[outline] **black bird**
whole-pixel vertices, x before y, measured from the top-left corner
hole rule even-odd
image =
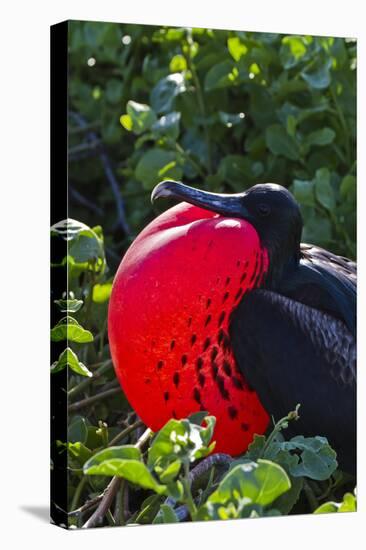
[[[301,243],[303,223],[299,205],[287,189],[277,184],[259,184],[241,193],[231,195],[210,193],[192,188],[177,182],[164,181],[154,189],[152,199],[162,196],[170,196],[223,215],[245,219],[254,226],[269,257],[269,269],[261,287],[246,294],[232,314],[229,329],[232,347],[239,369],[257,393],[266,410],[276,419],[285,416],[297,403],[301,404],[300,419],[289,427],[289,431],[307,436],[324,435],[336,452],[340,468],[354,476],[356,472],[356,263],[316,246]]]

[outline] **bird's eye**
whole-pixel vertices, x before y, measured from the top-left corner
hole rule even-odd
[[[271,211],[270,207],[268,204],[262,203],[258,205],[257,209],[259,214],[264,217],[269,215]]]

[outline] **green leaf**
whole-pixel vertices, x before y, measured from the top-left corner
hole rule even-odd
[[[330,182],[330,173],[328,168],[322,168],[316,171],[315,182],[315,194],[316,198],[321,205],[328,210],[332,212],[335,208],[336,204],[335,194],[332,186]]]
[[[188,416],[188,421],[191,423],[196,424],[200,426],[205,418],[206,417],[208,416],[208,412],[206,411],[198,411]]]
[[[229,61],[224,61],[213,66],[207,73],[205,77],[204,83],[204,87],[205,91],[210,91],[215,89],[222,88],[233,85],[238,78],[239,75],[238,70],[235,66],[233,62]]]
[[[87,423],[85,418],[81,416],[75,416],[72,420],[68,428],[68,442],[73,443],[79,442],[85,444],[87,439],[88,433]]]
[[[251,161],[248,156],[240,155],[227,155],[221,159],[218,171],[218,175],[220,176],[221,180],[232,184],[237,189],[241,191],[246,186],[249,181],[251,183],[263,173],[263,164],[261,163]]]
[[[177,155],[173,152],[172,152],[157,148],[153,148],[146,152],[140,159],[135,170],[135,175],[137,179],[143,183],[144,188],[149,190],[153,188],[155,184],[159,183],[163,179],[170,179],[179,180],[182,176],[182,170],[177,163]]]
[[[333,129],[326,127],[319,129],[312,132],[305,137],[305,144],[308,146],[314,146],[312,145],[323,146],[328,145],[333,142],[336,135],[335,131]]]
[[[340,186],[340,194],[342,199],[344,200],[348,200],[355,201],[356,197],[356,178],[352,175],[346,175],[342,180]]]
[[[94,340],[93,336],[91,332],[83,328],[73,317],[68,316],[63,318],[58,322],[56,326],[51,329],[51,340],[55,342],[66,340],[78,343],[86,343],[90,342]]]
[[[174,461],[187,461],[192,462],[197,459],[207,455],[211,452],[212,447],[208,446],[212,436],[215,423],[215,418],[209,416],[204,419],[206,426],[202,426],[192,423],[185,419],[181,420],[170,419],[156,435],[150,447],[148,454],[148,466],[151,467],[163,469]]]
[[[218,117],[221,123],[222,122],[226,127],[230,128],[237,125],[242,123],[244,121],[245,115],[244,113],[233,114],[224,112],[222,111],[218,111]]]
[[[357,503],[355,495],[351,493],[346,493],[343,497],[343,503],[342,501],[339,508],[339,512],[356,512],[357,510]]]
[[[104,261],[104,253],[103,244],[100,238],[90,229],[79,231],[79,233],[70,242],[68,250],[68,255],[72,257],[77,263],[82,263],[96,260],[101,257]]]
[[[305,55],[307,51],[307,46],[305,37],[299,36],[287,36],[282,39],[282,45],[279,53],[281,62],[285,69],[289,69],[297,65],[302,59]]]
[[[307,66],[301,73],[302,78],[309,84],[309,86],[317,90],[322,90],[326,88],[330,85],[331,79],[330,69],[331,63],[331,59],[328,58],[318,57]]]
[[[150,96],[151,104],[155,112],[164,114],[172,110],[174,98],[186,91],[186,88],[184,76],[180,73],[176,72],[161,79],[152,90]]]
[[[152,523],[154,524],[171,523],[175,523],[179,522],[179,521],[174,511],[170,506],[166,504],[162,504],[158,513],[154,519]]]
[[[128,459],[141,460],[141,451],[133,445],[123,445],[121,446],[115,446],[109,447],[98,452],[91,457],[85,465],[85,469],[89,469],[95,466],[98,466],[105,462],[109,460],[116,459]]]
[[[171,60],[169,64],[169,69],[171,73],[175,73],[185,71],[187,68],[187,64],[186,60],[184,56],[180,54],[176,54]]]
[[[255,461],[262,455],[266,440],[266,437],[263,435],[254,434],[254,437],[252,442],[248,447],[248,449],[245,455],[245,458],[247,458],[253,461]]]
[[[172,462],[159,474],[160,481],[165,484],[169,483],[174,480],[177,476],[180,470],[182,465],[181,460],[176,460]]]
[[[163,115],[152,127],[152,131],[159,136],[165,136],[175,140],[179,137],[179,126],[181,115],[181,113],[174,111],[166,115]]]
[[[242,499],[247,504],[258,504],[264,506],[271,504],[278,497],[290,489],[291,485],[289,478],[284,469],[278,465],[270,461],[261,459],[256,462],[249,462],[244,464],[238,465],[228,472],[224,478],[220,483],[218,489],[208,497],[208,502],[213,503],[227,504],[229,501],[237,505]]]
[[[88,475],[115,476],[123,478],[130,482],[139,486],[145,489],[151,489],[160,494],[164,494],[166,490],[165,486],[158,483],[153,476],[144,463],[137,459],[127,458],[108,458],[98,463],[92,462],[96,455],[86,462],[83,468],[84,474]]]
[[[287,450],[298,449],[302,451],[301,456],[301,462],[291,467],[290,470],[291,475],[296,477],[303,476],[316,480],[325,480],[329,478],[336,469],[338,465],[336,458],[336,453],[330,446],[326,438],[318,436],[311,438],[306,438],[303,436],[296,436],[288,442],[283,443],[282,447]]]
[[[170,497],[177,501],[179,501],[183,499],[184,494],[184,490],[182,482],[179,479],[175,481],[167,484],[167,492]]]
[[[99,284],[98,283],[93,286],[92,294],[92,298],[93,302],[98,303],[103,303],[109,300],[111,294],[112,288],[112,283],[109,283]]]
[[[66,348],[60,355],[57,361],[51,365],[51,374],[57,373],[67,367],[71,368],[75,373],[84,376],[91,377],[94,375],[87,368],[84,364],[79,361],[77,356],[70,348]]]
[[[236,36],[237,37],[232,37],[228,38],[227,43],[228,49],[231,55],[234,59],[235,61],[239,61],[241,57],[245,55],[248,51],[248,49],[246,45],[241,42],[240,38]]]
[[[131,116],[127,114],[123,114],[125,115],[121,115],[120,120],[121,125],[128,131],[132,131],[133,129],[133,121]]]
[[[139,524],[151,524],[153,521],[156,515],[159,511],[162,497],[158,494],[153,494],[145,499],[140,507],[140,510],[138,514],[135,519],[135,522]]]
[[[288,515],[295,505],[299,500],[303,487],[304,482],[303,478],[299,477],[294,477],[290,476],[291,487],[289,490],[280,496],[273,502],[273,506],[278,510],[284,515]],[[280,465],[284,467],[281,463]]]
[[[315,202],[314,183],[313,181],[299,180],[294,180],[293,185],[293,193],[296,199],[301,205],[305,205],[313,207],[315,206]]]
[[[303,234],[303,242],[314,242],[318,243],[325,244],[329,242],[332,236],[332,228],[331,223],[329,219],[325,217],[321,217],[320,215],[315,215],[313,211],[311,216],[306,217],[305,222]]]
[[[77,441],[73,443],[69,441],[67,445],[68,450],[70,458],[75,461],[79,467],[82,467],[87,460],[92,456],[92,451],[88,447],[87,448],[83,442]]]
[[[335,502],[328,502],[324,503],[315,510],[314,514],[332,513],[339,512],[357,512],[357,503],[355,495],[351,493],[347,493],[343,496],[343,500],[339,503]]]
[[[138,103],[134,101],[130,100],[127,104],[127,115],[122,115],[120,119],[122,126],[129,131],[133,131],[134,133],[138,135],[144,132],[149,129],[153,125],[156,120],[156,115],[149,105]]]
[[[313,513],[316,514],[335,513],[338,512],[338,507],[337,503],[333,502],[326,502],[328,503],[324,503],[317,508]]]
[[[75,313],[80,310],[83,304],[83,300],[71,299],[61,299],[57,300],[54,300],[54,302],[58,307],[62,313]]]
[[[103,239],[92,229],[86,225],[78,221],[69,218],[60,221],[51,227],[51,237],[58,237],[66,241],[68,245],[68,255],[61,262],[53,265],[63,265],[67,262],[71,267],[76,264],[79,265],[81,270],[88,270],[91,266],[94,272],[101,271],[105,268],[105,260],[103,243]]]
[[[266,142],[267,146],[272,153],[276,155],[281,155],[291,160],[299,160],[299,148],[297,143],[286,131],[280,124],[274,124],[267,128],[265,134]]]

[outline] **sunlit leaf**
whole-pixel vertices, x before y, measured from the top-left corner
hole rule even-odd
[[[71,368],[75,373],[82,376],[91,377],[93,376],[92,372],[88,370],[86,366],[78,360],[78,358],[71,348],[66,348],[60,355],[57,361],[51,365],[51,373],[54,374],[62,370],[67,367]]]
[[[103,284],[96,284],[93,286],[92,295],[93,302],[98,303],[103,303],[109,300],[110,295],[112,290],[112,283],[105,283]]]
[[[93,336],[91,332],[85,329],[71,316],[68,316],[61,319],[51,330],[51,340],[55,342],[66,340],[79,343],[87,343],[93,341]]]

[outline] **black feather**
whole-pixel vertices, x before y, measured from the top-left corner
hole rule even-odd
[[[337,453],[340,467],[354,475],[356,468],[356,349],[354,337],[343,321],[315,308],[268,290],[257,289],[246,295],[233,313],[229,329],[234,354],[239,368],[248,382],[253,386],[266,410],[278,420],[300,403],[301,416],[299,421],[289,426],[290,435],[299,434],[306,436],[325,435]]]
[[[318,247],[301,243],[301,258],[299,264],[290,267],[286,270],[278,287],[277,292],[325,312],[344,322],[352,334],[356,337],[356,306],[357,274],[356,263]]]

